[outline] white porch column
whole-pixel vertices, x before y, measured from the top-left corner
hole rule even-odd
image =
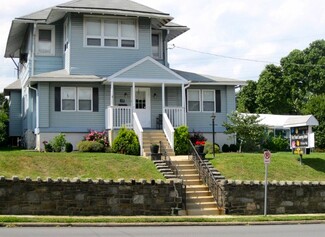
[[[110,106],[114,106],[114,82],[111,82],[111,93],[110,98],[111,96],[110,102]]]
[[[162,114],[166,113],[165,112],[165,83],[162,83]]]
[[[187,124],[186,109],[186,103],[185,105],[186,101],[185,88],[185,84],[182,84],[182,100],[183,116],[183,122],[186,126]]]
[[[134,112],[136,107],[135,98],[136,100],[135,95],[136,94],[135,87],[135,82],[133,82],[132,85],[132,91],[131,95],[132,93],[131,97],[132,103],[133,112]]]

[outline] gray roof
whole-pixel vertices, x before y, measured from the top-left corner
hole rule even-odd
[[[17,79],[19,80],[17,80],[10,84],[6,87],[4,89],[4,95],[7,96],[9,95],[10,91],[17,90],[21,90],[22,86],[21,88],[21,80]]]
[[[205,75],[191,72],[182,71],[173,69],[174,73],[175,72],[184,78],[192,82],[190,83],[193,84],[197,84],[204,85],[202,84],[221,85],[235,85],[233,86],[241,85],[245,85],[248,83],[245,81],[235,79],[220,77],[213,76],[209,75]]]
[[[187,26],[183,26],[176,24],[168,24],[173,18],[168,14],[129,0],[74,0],[69,2],[61,4],[20,17],[15,18],[12,23],[7,42],[7,45],[5,53],[5,57],[19,57],[19,49],[22,44],[28,24],[34,22],[50,24],[63,18],[68,13],[94,14],[107,15],[122,16],[145,17],[151,18],[152,26],[158,29],[166,29],[170,30],[170,34],[167,40],[171,40],[188,30]]]

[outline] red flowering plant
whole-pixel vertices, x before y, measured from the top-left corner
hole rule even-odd
[[[192,143],[193,144],[199,146],[204,146],[207,139],[205,138],[201,132],[197,132],[193,131],[192,135],[191,133],[190,139]]]
[[[102,144],[106,147],[110,146],[109,145],[108,139],[108,135],[106,131],[100,132],[94,130],[90,130],[88,134],[84,137],[86,141],[94,141],[98,142]]]

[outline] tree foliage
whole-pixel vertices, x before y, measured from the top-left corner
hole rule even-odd
[[[239,142],[239,151],[255,151],[263,138],[265,129],[265,126],[258,124],[259,120],[259,116],[251,114],[250,115],[238,113],[239,112],[234,112],[228,116],[230,122],[223,123],[223,125],[226,129],[226,134],[236,134],[237,138]]]
[[[238,111],[243,112],[247,111],[253,113],[290,114],[312,114],[316,116],[320,124],[316,129],[316,143],[317,147],[325,147],[325,140],[322,136],[325,132],[325,118],[319,115],[319,110],[324,110],[325,107],[320,107],[323,103],[319,101],[325,91],[325,40],[317,40],[308,45],[310,46],[303,50],[294,49],[286,56],[281,59],[280,66],[272,65],[267,65],[261,74],[259,79],[256,83],[256,93],[252,89],[252,83],[248,82],[248,89],[244,87],[238,95],[237,107]],[[312,109],[313,106],[320,109]],[[254,98],[256,103],[254,106]]]
[[[251,113],[255,113],[256,111],[257,106],[256,101],[256,94],[257,82],[255,81],[249,80],[248,82],[247,80],[247,85],[238,93],[237,98],[237,110],[238,112]]]

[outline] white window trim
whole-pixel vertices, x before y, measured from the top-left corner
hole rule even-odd
[[[163,59],[163,47],[162,32],[160,32],[162,31],[152,30],[152,34],[151,35],[155,34],[158,35],[159,39],[158,38],[159,46],[158,44],[159,50],[159,55],[158,57],[154,57],[153,53],[152,55],[154,59]]]
[[[77,87],[77,111],[80,112],[93,112],[93,88],[91,87]],[[90,110],[80,110],[79,107],[80,109],[79,102],[80,98],[79,97],[79,89],[82,89],[80,88],[85,89],[89,89],[91,94],[90,103],[91,105]]]
[[[61,87],[61,112],[74,112],[76,111],[77,101],[76,103],[77,97],[77,92],[76,87]],[[74,97],[75,103],[75,109],[73,110],[65,110],[63,107],[63,90],[66,89],[74,89],[75,91],[75,99]]]
[[[203,113],[209,113],[213,112],[213,113],[215,112],[216,102],[215,94],[215,90],[206,89],[202,89],[201,96],[201,109]],[[214,102],[213,110],[211,111],[204,111],[204,106],[203,104],[204,100],[203,96],[204,98],[204,92],[213,92],[213,104]]]
[[[55,26],[53,25],[39,25],[37,26],[36,35],[36,55],[43,56],[54,56],[55,54]],[[40,53],[39,50],[39,30],[51,30],[51,52],[49,53]]]
[[[133,49],[138,49],[139,41],[139,28],[138,19],[134,18],[124,17],[126,18],[110,17],[103,17],[85,16],[83,21],[84,47],[93,48],[101,48],[122,49],[130,49],[135,50]],[[121,21],[124,20],[132,20],[135,22],[136,32],[135,38],[131,38],[123,37],[121,35]],[[113,19],[118,20],[118,37],[108,37],[104,35],[104,21],[108,19]],[[86,26],[87,19],[97,19],[101,21],[101,27],[100,25],[101,31],[101,36],[95,36],[87,35],[86,32],[87,31]],[[101,44],[102,45],[98,46],[87,45],[87,39],[89,38],[93,38],[100,39]],[[106,46],[104,45],[105,39],[117,39],[118,41],[118,45],[117,47],[111,46]],[[122,47],[122,40],[135,40],[135,47]]]

